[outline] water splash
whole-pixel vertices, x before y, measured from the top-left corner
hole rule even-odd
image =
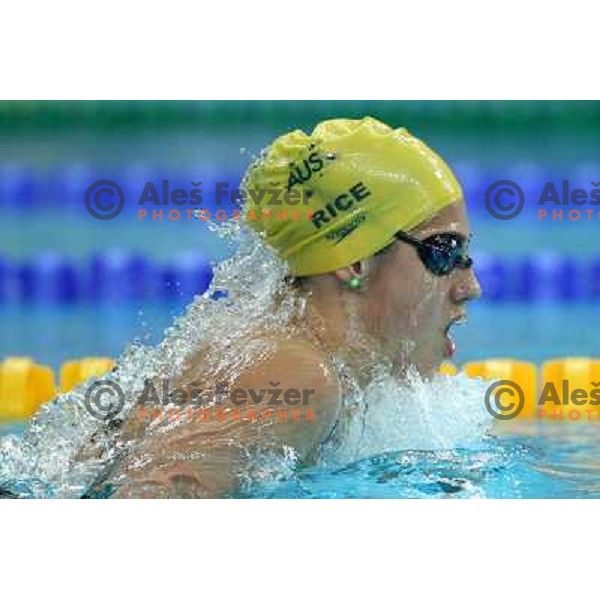
[[[361,397],[353,402],[354,410],[348,411],[342,427],[344,432],[330,442],[321,459],[324,464],[341,464],[388,452],[403,450],[441,450],[470,447],[479,443],[492,426],[492,418],[486,410],[482,401],[488,382],[469,378],[463,374],[452,376],[439,375],[430,381],[423,379],[411,370],[406,378],[401,379],[385,372],[375,377],[364,390],[357,390]]]
[[[125,395],[125,405],[119,416],[122,423],[132,416],[137,399],[148,380],[173,378],[182,371],[188,359],[200,349],[204,349],[202,378],[209,380],[218,373],[222,377],[224,372],[233,381],[243,371],[270,352],[267,344],[249,340],[253,331],[260,330],[264,338],[274,334],[286,337],[295,335],[286,325],[297,310],[297,298],[282,293],[287,268],[255,234],[238,223],[232,222],[212,227],[231,244],[233,252],[230,258],[214,266],[215,273],[210,288],[188,306],[185,314],[177,319],[164,333],[163,340],[154,347],[135,341],[121,356],[112,372],[102,378],[119,384]],[[28,424],[23,436],[6,436],[0,440],[0,486],[12,490],[22,497],[80,497],[98,477],[122,456],[133,451],[139,440],[127,437],[115,422],[112,427],[94,418],[85,408],[85,392],[92,379],[71,392],[58,396],[56,400],[44,406]],[[214,292],[226,290],[228,296],[213,300]],[[156,427],[148,435],[159,435],[162,428]]]

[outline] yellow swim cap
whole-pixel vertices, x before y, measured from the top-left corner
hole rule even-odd
[[[462,190],[451,170],[441,158],[404,128],[394,129],[371,117],[359,119],[335,119],[321,122],[309,136],[299,129],[277,138],[270,146],[263,157],[250,166],[241,185],[247,198],[243,217],[289,265],[290,273],[299,276],[326,273],[345,267],[374,254],[390,242],[397,230],[409,230],[430,218],[447,205],[462,200]],[[313,217],[289,218],[294,209],[311,213]]]

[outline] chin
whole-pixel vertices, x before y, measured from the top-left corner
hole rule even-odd
[[[422,378],[432,379],[439,369],[442,361],[431,364],[431,363],[418,370]]]
[[[422,377],[427,378],[432,378],[439,370],[443,362],[445,361],[444,348],[442,347],[433,352],[417,364],[417,369]]]

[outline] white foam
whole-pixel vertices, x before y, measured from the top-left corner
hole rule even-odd
[[[340,432],[322,455],[322,462],[327,463],[336,462],[345,463],[388,452],[407,450],[444,450],[468,447],[480,442],[492,425],[492,417],[485,409],[483,398],[489,382],[469,378],[463,374],[453,376],[439,375],[429,381],[422,379],[412,372],[407,380],[400,380],[387,374],[375,379],[363,393],[360,402],[353,402],[353,408],[348,409],[340,424]]]

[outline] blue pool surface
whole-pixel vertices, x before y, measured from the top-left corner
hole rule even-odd
[[[286,477],[267,484],[256,485],[235,494],[234,497],[271,498],[470,498],[600,498],[600,422],[544,422],[520,420],[495,426],[490,434],[476,446],[439,451],[407,451],[386,453],[334,468],[312,467],[299,468]],[[0,427],[0,434],[21,433],[22,426],[5,427]]]
[[[477,447],[440,451],[408,451],[385,454],[333,469],[308,468],[300,470],[285,482],[258,487],[252,490],[251,497],[274,498],[498,498],[502,499],[537,498],[600,498],[600,462],[597,458],[600,453],[600,423],[571,423],[565,422],[545,423],[520,421],[497,429]]]

